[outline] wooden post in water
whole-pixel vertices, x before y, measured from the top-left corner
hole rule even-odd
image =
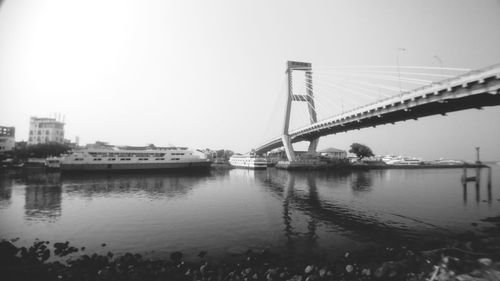
[[[464,167],[463,172],[462,178],[461,178],[463,189],[463,199],[465,205],[467,202],[467,168]]]
[[[479,202],[480,200],[480,170],[481,170],[480,168],[476,168],[476,175],[475,179],[476,187],[476,201]]]
[[[491,204],[492,200],[492,183],[491,185],[492,179],[492,171],[491,167],[488,167],[487,184],[487,185],[488,203]]]

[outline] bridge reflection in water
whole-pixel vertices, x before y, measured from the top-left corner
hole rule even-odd
[[[53,239],[75,243],[93,251],[109,250],[119,252],[129,251],[141,253],[154,250],[161,258],[173,251],[182,251],[187,255],[196,256],[200,250],[207,250],[212,257],[223,257],[226,253],[243,252],[249,248],[269,248],[297,257],[321,254],[338,255],[348,249],[357,249],[376,244],[405,243],[421,243],[425,240],[447,238],[461,232],[473,229],[472,223],[489,216],[498,215],[500,201],[494,200],[497,190],[489,187],[486,201],[477,194],[474,209],[467,205],[467,191],[484,190],[488,180],[467,184],[464,195],[460,180],[462,169],[339,171],[287,171],[272,168],[264,171],[242,170],[214,170],[206,174],[166,174],[162,173],[108,174],[87,174],[61,175],[57,173],[33,173],[14,178],[0,177],[0,226],[0,236],[9,238],[23,237],[29,245],[29,239]],[[500,167],[495,165],[491,187],[498,187]],[[108,243],[107,249],[101,249],[100,243]],[[484,180],[488,177],[483,171]]]
[[[386,189],[385,184],[392,181],[401,183],[400,189],[422,187],[431,182],[428,178],[420,183],[411,178],[416,175],[423,176],[430,171],[404,170],[393,171],[387,170],[333,172],[293,172],[273,169],[260,173],[256,172],[255,176],[263,185],[265,189],[275,197],[282,200],[282,206],[283,230],[288,244],[303,243],[314,246],[322,234],[318,233],[319,226],[332,228],[346,236],[355,240],[367,242],[420,243],[424,240],[446,239],[454,234],[456,229],[440,222],[440,212],[435,214],[436,219],[426,219],[427,214],[418,210],[425,207],[423,202],[417,202],[427,196],[431,197],[437,194],[420,194],[417,189],[409,192],[413,194],[418,194],[413,203],[399,210],[379,206],[374,208],[361,206],[363,204],[372,205],[367,201],[371,197],[370,193],[387,192],[373,189]],[[298,219],[297,212],[306,217],[307,225],[306,230],[301,232]],[[443,207],[456,199],[441,197]],[[455,194],[460,196],[460,183],[456,176]],[[437,178],[434,183],[436,189],[451,189],[447,186],[441,186]],[[488,201],[491,205],[491,183],[488,189]],[[407,174],[410,182],[406,188],[404,181]],[[350,187],[350,195],[345,194],[346,187]],[[385,200],[399,200],[389,197]],[[457,170],[449,171],[457,175]],[[476,195],[479,199],[479,186]],[[384,204],[383,201],[377,204]]]

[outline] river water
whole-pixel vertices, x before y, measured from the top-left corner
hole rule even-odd
[[[267,249],[289,255],[321,254],[335,257],[348,250],[395,243],[421,243],[428,240],[445,239],[460,233],[489,225],[481,219],[500,215],[500,165],[493,165],[491,189],[488,189],[488,171],[482,168],[479,190],[472,181],[464,187],[461,182],[462,169],[409,169],[336,172],[332,171],[292,172],[272,168],[262,171],[237,169],[227,170],[213,170],[208,173],[79,174],[71,175],[56,173],[32,172],[19,175],[0,175],[0,239],[20,238],[15,245],[30,245],[37,239],[55,242],[68,241],[78,247],[86,246],[86,252],[140,253],[152,257],[166,257],[174,251],[182,251],[188,259],[195,257],[203,249],[214,259],[238,255],[249,249]],[[468,176],[475,175],[475,170],[469,168]]]

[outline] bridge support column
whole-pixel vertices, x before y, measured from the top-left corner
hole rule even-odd
[[[312,79],[311,63],[288,61],[287,64],[288,88],[284,122],[282,136],[282,140],[288,160],[291,161],[295,161],[296,159],[292,144],[291,136],[289,134],[289,126],[292,101],[300,101],[308,103],[308,108],[310,121],[311,125],[317,122],[317,115],[315,109]],[[293,95],[292,72],[294,70],[305,71],[306,94],[298,95]],[[320,138],[316,138],[311,140],[309,145],[308,152],[312,153],[316,152],[317,146]]]
[[[283,135],[282,138],[283,146],[284,146],[287,158],[290,161],[295,161],[296,159],[294,150],[292,145],[290,136],[288,135]]]
[[[319,138],[317,138],[315,139],[310,141],[309,147],[308,148],[308,152],[310,153],[314,153],[316,152],[319,141]]]

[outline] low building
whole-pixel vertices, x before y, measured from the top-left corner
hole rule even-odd
[[[328,148],[320,151],[321,156],[322,156],[333,159],[343,159],[347,158],[347,152],[344,150],[342,150],[334,148]]]
[[[34,145],[38,144],[51,142],[64,143],[64,122],[59,121],[54,118],[44,118],[30,117],[30,129],[29,134],[28,145]]]
[[[11,151],[14,150],[15,146],[15,129],[14,127],[10,127],[0,126],[0,153],[3,153],[7,151]]]

